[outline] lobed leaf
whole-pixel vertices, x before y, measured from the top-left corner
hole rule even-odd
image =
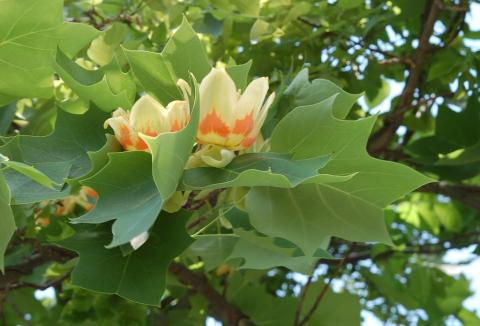
[[[149,241],[137,250],[124,257],[120,248],[107,249],[103,246],[111,240],[111,232],[107,224],[91,226],[76,226],[76,235],[59,243],[63,247],[79,252],[80,258],[72,274],[72,284],[98,292],[116,294],[127,299],[144,304],[159,306],[165,289],[165,280],[168,267],[171,261],[190,245],[191,239],[185,231],[185,224],[189,214],[180,212],[176,214],[163,214],[152,229]]]

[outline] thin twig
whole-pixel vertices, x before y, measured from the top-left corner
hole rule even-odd
[[[314,304],[305,316],[299,323],[295,323],[295,325],[301,326],[305,325],[308,320],[312,317],[315,312],[328,291],[333,280],[338,277],[341,271],[348,260],[348,258],[355,246],[355,243],[352,243],[342,259],[340,260],[336,269],[334,273],[328,280],[315,300]]]
[[[311,284],[313,280],[313,275],[315,272],[316,266],[315,268],[311,275],[309,275],[307,282],[305,285],[301,294],[299,300],[295,314],[294,323],[294,325],[298,325],[300,321],[301,313],[303,309],[304,302],[309,289]]]
[[[230,303],[226,301],[225,297],[213,289],[203,274],[198,274],[190,270],[182,264],[176,263],[172,263],[169,268],[170,272],[177,276],[182,283],[192,286],[192,288],[200,294],[207,298],[216,314],[226,321],[228,325],[246,325],[250,324],[249,319],[244,313]]]

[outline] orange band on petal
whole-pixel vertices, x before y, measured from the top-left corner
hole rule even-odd
[[[133,143],[130,136],[130,130],[128,126],[126,125],[122,125],[120,128],[120,134],[119,136],[121,145],[126,149],[133,146]]]
[[[134,147],[136,149],[142,151],[144,151],[148,149],[148,146],[144,140],[140,138],[139,137]]]
[[[252,146],[253,144],[256,140],[256,138],[252,137],[247,137],[249,138],[245,138],[242,142],[241,145],[246,149]]]
[[[236,119],[233,131],[233,133],[246,135],[250,133],[253,129],[254,124],[253,117],[253,112],[251,112],[242,119]]]
[[[98,198],[98,194],[94,189],[87,187],[84,188],[86,195],[87,193],[87,196],[94,198]]]
[[[170,130],[171,132],[175,132],[181,130],[179,129],[183,129],[182,128],[178,120],[179,119],[175,119],[175,120],[172,124]]]
[[[215,110],[211,110],[213,111],[206,115],[204,119],[200,122],[199,129],[202,134],[207,134],[212,132],[217,134],[223,137],[227,137],[230,132],[229,128],[221,119],[218,115]]]

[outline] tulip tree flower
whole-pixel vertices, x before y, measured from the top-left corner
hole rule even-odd
[[[182,89],[185,100],[176,100],[169,103],[166,108],[150,95],[143,95],[140,99],[139,98],[128,113],[121,108],[117,109],[110,118],[105,121],[105,128],[109,126],[113,129],[115,136],[125,150],[130,151],[148,151],[148,147],[144,140],[140,136],[141,134],[155,137],[162,133],[179,131],[186,126],[190,118],[190,111],[188,99],[188,94],[190,94],[190,87],[185,81],[180,79],[177,84]]]
[[[269,87],[268,82],[268,78],[264,77],[253,80],[247,87],[243,93],[237,92],[235,84],[232,79],[223,68],[213,68],[210,72],[202,81],[199,88],[200,94],[200,122],[197,137],[197,141],[202,144],[212,144],[233,151],[248,149],[254,144],[267,115],[268,110],[274,99],[274,92],[265,100]]]

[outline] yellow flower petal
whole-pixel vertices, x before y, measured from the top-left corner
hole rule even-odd
[[[169,131],[169,123],[164,118],[166,114],[163,106],[150,95],[143,95],[133,106],[130,114],[131,124],[135,130],[149,136],[154,137],[158,135],[159,133]]]

